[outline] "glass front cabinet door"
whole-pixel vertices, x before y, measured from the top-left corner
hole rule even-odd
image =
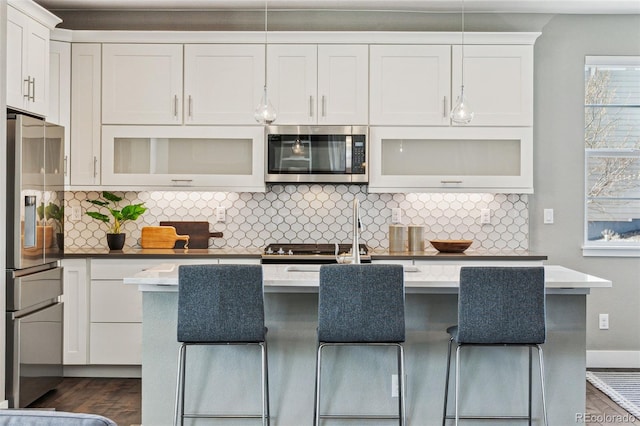
[[[488,192],[533,193],[533,183],[532,128],[457,128],[409,127],[396,128],[390,127],[372,127],[370,131],[370,192]]]
[[[264,176],[264,133],[262,127],[198,126],[181,127],[169,126],[102,126],[102,155],[103,165],[102,185],[107,186],[121,186],[126,187],[143,186],[154,187],[158,189],[198,188],[222,191],[242,191],[261,192],[265,191]]]

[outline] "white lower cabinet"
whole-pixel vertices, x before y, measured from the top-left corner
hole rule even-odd
[[[466,192],[533,193],[533,148],[532,127],[497,128],[493,127],[477,128],[455,127],[446,128],[412,127],[371,127],[370,132],[370,173],[369,192]]]
[[[83,365],[88,363],[88,328],[89,306],[89,278],[88,259],[66,259],[63,261],[64,279],[63,291],[64,313],[63,323],[64,323],[63,361],[65,365]]]

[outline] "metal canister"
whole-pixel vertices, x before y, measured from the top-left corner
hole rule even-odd
[[[424,236],[425,230],[424,226],[414,225],[410,225],[408,228],[408,250],[411,252],[415,252],[424,251],[425,244],[424,240]]]
[[[406,241],[407,229],[404,225],[390,224],[389,227],[388,240],[389,238],[389,252],[402,252],[406,251]]]

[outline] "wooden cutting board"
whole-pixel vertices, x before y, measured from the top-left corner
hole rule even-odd
[[[147,249],[165,249],[174,248],[176,241],[184,241],[183,248],[189,241],[189,235],[178,235],[175,227],[169,226],[148,226],[142,228],[141,243],[142,248]]]
[[[171,226],[175,227],[178,233],[189,235],[189,248],[196,249],[205,249],[209,247],[209,238],[219,238],[223,237],[223,232],[209,232],[209,222],[205,221],[161,221],[160,226]],[[183,248],[185,244],[181,241],[176,241],[174,248]]]

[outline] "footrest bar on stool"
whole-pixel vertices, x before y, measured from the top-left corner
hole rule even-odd
[[[458,419],[463,420],[529,420],[529,416],[458,416]],[[450,420],[455,420],[455,415],[448,415],[444,418]]]
[[[360,415],[352,414],[354,415],[344,414],[343,415],[337,414],[331,415],[327,414],[318,416],[322,419],[355,419],[378,420],[388,420],[399,419],[399,416],[395,415]]]
[[[254,414],[245,414],[247,415],[239,414],[184,414],[183,417],[188,418],[215,418],[238,419],[261,418],[264,417],[260,414],[252,415]]]

